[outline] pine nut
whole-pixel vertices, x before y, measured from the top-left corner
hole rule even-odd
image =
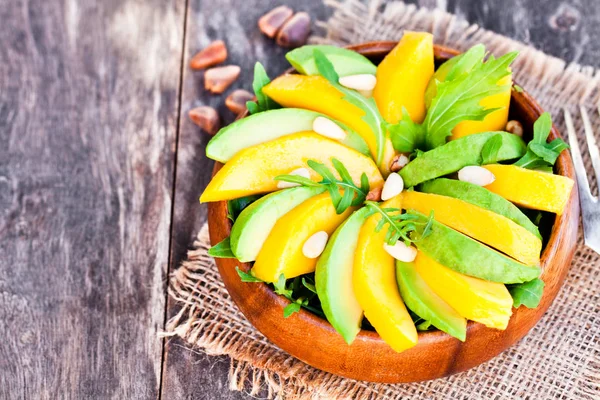
[[[220,123],[219,116],[217,112],[214,108],[207,106],[201,106],[190,110],[188,114],[190,119],[197,125],[205,131],[211,136],[216,134],[220,127]]]
[[[345,87],[361,91],[368,91],[373,90],[375,86],[377,81],[375,75],[369,74],[359,74],[355,75],[351,75],[339,78],[339,84]]]
[[[290,172],[289,175],[295,175],[304,177],[308,179],[310,179],[310,174],[307,168],[299,168]],[[278,181],[277,184],[277,188],[282,189],[300,186],[299,184],[291,182],[282,181]]]
[[[409,159],[406,155],[401,153],[395,156],[390,164],[390,171],[394,172],[398,172],[399,171],[405,166],[409,163]]]
[[[382,187],[376,187],[368,192],[366,199],[368,201],[374,201],[378,202],[381,201],[382,189]]]
[[[319,134],[332,139],[338,140],[342,140],[346,138],[346,133],[341,127],[331,120],[327,118],[319,116],[315,118],[312,125],[313,131]]]
[[[519,121],[515,120],[511,120],[507,122],[506,127],[506,131],[513,134],[518,135],[516,136],[522,137],[523,135],[523,129],[522,125]]]
[[[493,173],[486,169],[482,167],[478,166],[467,166],[458,171],[458,177],[459,180],[475,184],[481,186],[485,186],[490,184],[495,181],[495,177]]]
[[[404,188],[404,184],[403,179],[398,173],[392,172],[385,181],[382,192],[381,197],[382,200],[385,201],[394,197],[402,192]]]
[[[238,77],[241,71],[240,67],[236,65],[228,65],[230,66],[225,66],[208,69],[205,73],[205,89],[217,94],[223,93]]]
[[[205,48],[192,57],[190,61],[190,67],[193,69],[201,69],[209,67],[223,62],[227,57],[227,49],[224,42],[222,40],[218,40],[211,43]]]
[[[405,245],[403,241],[398,241],[397,243],[391,246],[386,243],[385,242],[383,246],[386,252],[391,255],[395,259],[404,262],[413,262],[417,255],[417,249],[413,246],[409,246]]]
[[[298,47],[306,44],[310,31],[310,26],[311,20],[309,15],[305,12],[299,12],[285,22],[279,31],[277,35],[276,41],[279,46],[291,48]]]
[[[239,114],[246,110],[246,103],[254,99],[254,95],[247,91],[242,89],[238,89],[229,94],[225,101],[225,104],[227,108],[236,114]]]
[[[270,38],[274,38],[277,33],[288,19],[292,17],[293,13],[292,9],[286,6],[282,5],[275,8],[270,11],[261,17],[258,21],[258,26],[261,32]]]
[[[308,258],[312,259],[316,258],[320,256],[324,250],[327,244],[328,236],[327,232],[323,231],[319,231],[314,234],[307,239],[304,244],[302,250],[304,256]]]

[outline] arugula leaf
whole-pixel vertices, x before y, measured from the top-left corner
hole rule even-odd
[[[242,211],[249,205],[256,200],[262,196],[260,195],[251,195],[235,199],[229,200],[227,204],[228,213],[227,216],[233,223]]]
[[[273,109],[280,108],[280,106],[275,102],[263,93],[263,87],[270,83],[270,79],[267,74],[265,69],[261,63],[257,62],[255,65],[254,70],[253,88],[257,101],[253,102],[249,101],[246,105],[251,115],[252,114]]]
[[[302,284],[308,289],[312,292],[316,294],[317,294],[316,288],[314,284],[315,283],[309,283],[306,278],[302,278]]]
[[[339,77],[332,64],[324,53],[318,49],[314,49],[313,53],[316,66],[319,74],[329,81],[329,83],[344,95],[342,99],[348,102],[363,111],[364,115],[361,118],[370,128],[375,138],[376,148],[375,161],[379,166],[383,159],[384,145],[386,134],[383,123],[384,121],[373,98],[367,98],[356,91],[345,87],[339,84]]]
[[[561,152],[569,147],[562,139],[558,138],[549,143],[547,141],[552,125],[551,117],[549,113],[545,112],[538,118],[534,124],[534,128],[533,139],[529,142],[526,154],[513,165],[531,169],[547,170],[553,166]]]
[[[301,308],[301,304],[294,302],[292,302],[286,306],[283,311],[284,318],[288,318],[290,316],[294,313],[299,312]]]
[[[332,158],[332,163],[342,180],[337,179],[332,171],[329,170],[327,166],[314,160],[308,160],[307,165],[323,178],[319,183],[306,178],[294,175],[281,175],[274,178],[275,180],[284,181],[295,183],[305,186],[324,186],[328,191],[330,195],[337,214],[341,214],[351,206],[358,206],[364,202],[369,191],[370,186],[367,175],[364,172],[361,176],[361,186],[359,187],[355,184],[348,170],[339,160]],[[341,189],[344,194],[339,194]]]
[[[497,108],[486,109],[480,105],[482,99],[506,90],[506,86],[499,86],[497,82],[510,73],[508,67],[517,56],[518,52],[511,52],[497,59],[490,57],[487,62],[475,65],[470,73],[461,75],[452,80],[439,83],[437,87],[437,94],[432,101],[431,106],[423,123],[426,133],[426,145],[429,149],[437,147],[446,143],[446,138],[450,135],[453,128],[459,123],[466,120],[481,121],[489,114],[497,110]]]
[[[243,282],[253,282],[251,283],[264,282],[260,279],[255,277],[250,273],[245,272],[240,269],[240,268],[236,266],[236,270],[242,281]]]
[[[517,308],[522,305],[524,305],[529,308],[536,308],[540,303],[545,283],[541,279],[537,278],[531,281],[513,285],[506,285],[513,299],[513,306]]]
[[[503,142],[502,135],[498,134],[488,139],[484,145],[481,152],[482,158],[482,164],[492,164],[498,162],[498,153],[502,146]]]
[[[382,208],[379,203],[371,201],[366,201],[365,205],[371,209],[373,213],[378,212],[382,217],[376,226],[375,232],[380,232],[387,223],[389,229],[386,233],[385,242],[389,245],[394,245],[400,238],[407,246],[417,241],[410,238],[409,233],[418,230],[418,227],[424,227],[420,238],[427,237],[431,232],[431,227],[433,220],[433,211],[425,222],[421,216],[407,212],[402,214],[402,210],[398,208]]]
[[[390,136],[394,149],[399,152],[408,153],[412,152],[414,149],[423,147],[425,140],[425,132],[423,126],[415,123],[411,119],[408,112],[404,106],[402,109],[402,119],[396,124],[391,124],[384,122],[383,123]]]
[[[482,44],[477,44],[464,53],[455,57],[450,60],[456,60],[456,61],[446,76],[444,81],[450,81],[461,75],[469,73],[475,66],[483,62],[486,52],[485,46]]]
[[[513,87],[516,92],[521,93],[524,91],[522,87],[516,84],[513,84]]]
[[[231,249],[230,244],[230,238],[228,237],[214,246],[212,246],[208,251],[208,255],[215,258],[236,258]]]

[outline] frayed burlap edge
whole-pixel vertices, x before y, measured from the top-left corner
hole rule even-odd
[[[307,399],[329,398],[348,399],[394,398],[463,399],[500,398],[506,399],[537,398],[595,399],[600,391],[600,307],[600,291],[595,279],[600,267],[599,256],[583,246],[579,246],[565,286],[550,310],[526,338],[491,361],[464,373],[434,381],[403,385],[387,385],[348,380],[315,369],[281,351],[252,327],[235,306],[224,288],[213,260],[206,253],[209,246],[208,231],[206,225],[199,234],[186,260],[170,277],[169,293],[181,306],[180,312],[168,321],[165,336],[178,335],[194,347],[215,355],[227,355],[232,359],[229,375],[230,390],[243,390],[251,395],[270,398]],[[404,29],[433,31],[437,43],[463,50],[477,43],[484,43],[493,54],[519,49],[520,55],[514,66],[516,80],[534,96],[553,116],[560,129],[564,130],[561,108],[573,108],[576,130],[581,131],[582,122],[575,107],[580,104],[592,109],[598,101],[598,73],[592,68],[566,63],[522,44],[472,25],[440,10],[428,10],[398,2],[388,3],[382,6],[380,1],[363,2],[352,0],[343,2],[324,0],[336,11],[327,23],[318,23],[327,30],[324,37],[312,38],[313,42],[345,44],[376,40],[397,40]],[[598,115],[595,111],[591,120],[594,126],[600,126]],[[586,154],[584,161],[591,172],[590,161]]]

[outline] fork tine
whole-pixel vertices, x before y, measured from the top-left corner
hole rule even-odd
[[[580,106],[584,127],[588,149],[592,162],[593,168],[595,172],[597,181],[600,181],[600,153],[595,139],[594,134],[587,111],[583,106]],[[599,110],[600,113],[600,107]]]
[[[575,168],[577,181],[581,197],[591,201],[592,197],[586,171],[577,139],[570,112],[566,109],[564,109],[565,124],[566,124],[571,152]]]

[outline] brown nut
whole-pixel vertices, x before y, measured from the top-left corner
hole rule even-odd
[[[293,14],[293,10],[285,5],[283,5],[275,8],[270,11],[261,17],[258,21],[258,26],[262,33],[270,38],[274,38],[277,33],[287,20],[291,18]]]
[[[223,62],[227,57],[227,49],[224,42],[220,40],[211,43],[205,48],[197,53],[190,61],[190,67],[193,69],[201,69],[209,67]]]
[[[409,159],[407,155],[402,153],[395,155],[390,164],[390,171],[393,172],[397,172],[399,171],[405,166],[409,163]]]
[[[217,112],[214,108],[207,106],[201,106],[193,109],[189,111],[189,116],[192,121],[210,135],[212,136],[217,133],[220,127],[220,123],[219,116]]]
[[[208,69],[205,73],[205,89],[218,94],[223,92],[237,79],[241,71],[241,67],[234,65],[230,65],[228,66],[219,67]]]
[[[305,12],[298,12],[283,25],[277,35],[276,41],[279,46],[291,48],[298,47],[306,44],[311,29],[310,25],[311,21],[310,16]]]
[[[514,134],[520,137],[524,136],[523,135],[523,129],[522,125],[519,121],[515,120],[509,120],[506,126],[506,131],[510,133]]]
[[[382,187],[377,187],[368,192],[366,199],[368,201],[381,201],[382,189]]]
[[[246,110],[246,103],[254,99],[254,94],[242,89],[238,89],[229,94],[225,101],[225,104],[227,108],[236,114],[239,114]]]

